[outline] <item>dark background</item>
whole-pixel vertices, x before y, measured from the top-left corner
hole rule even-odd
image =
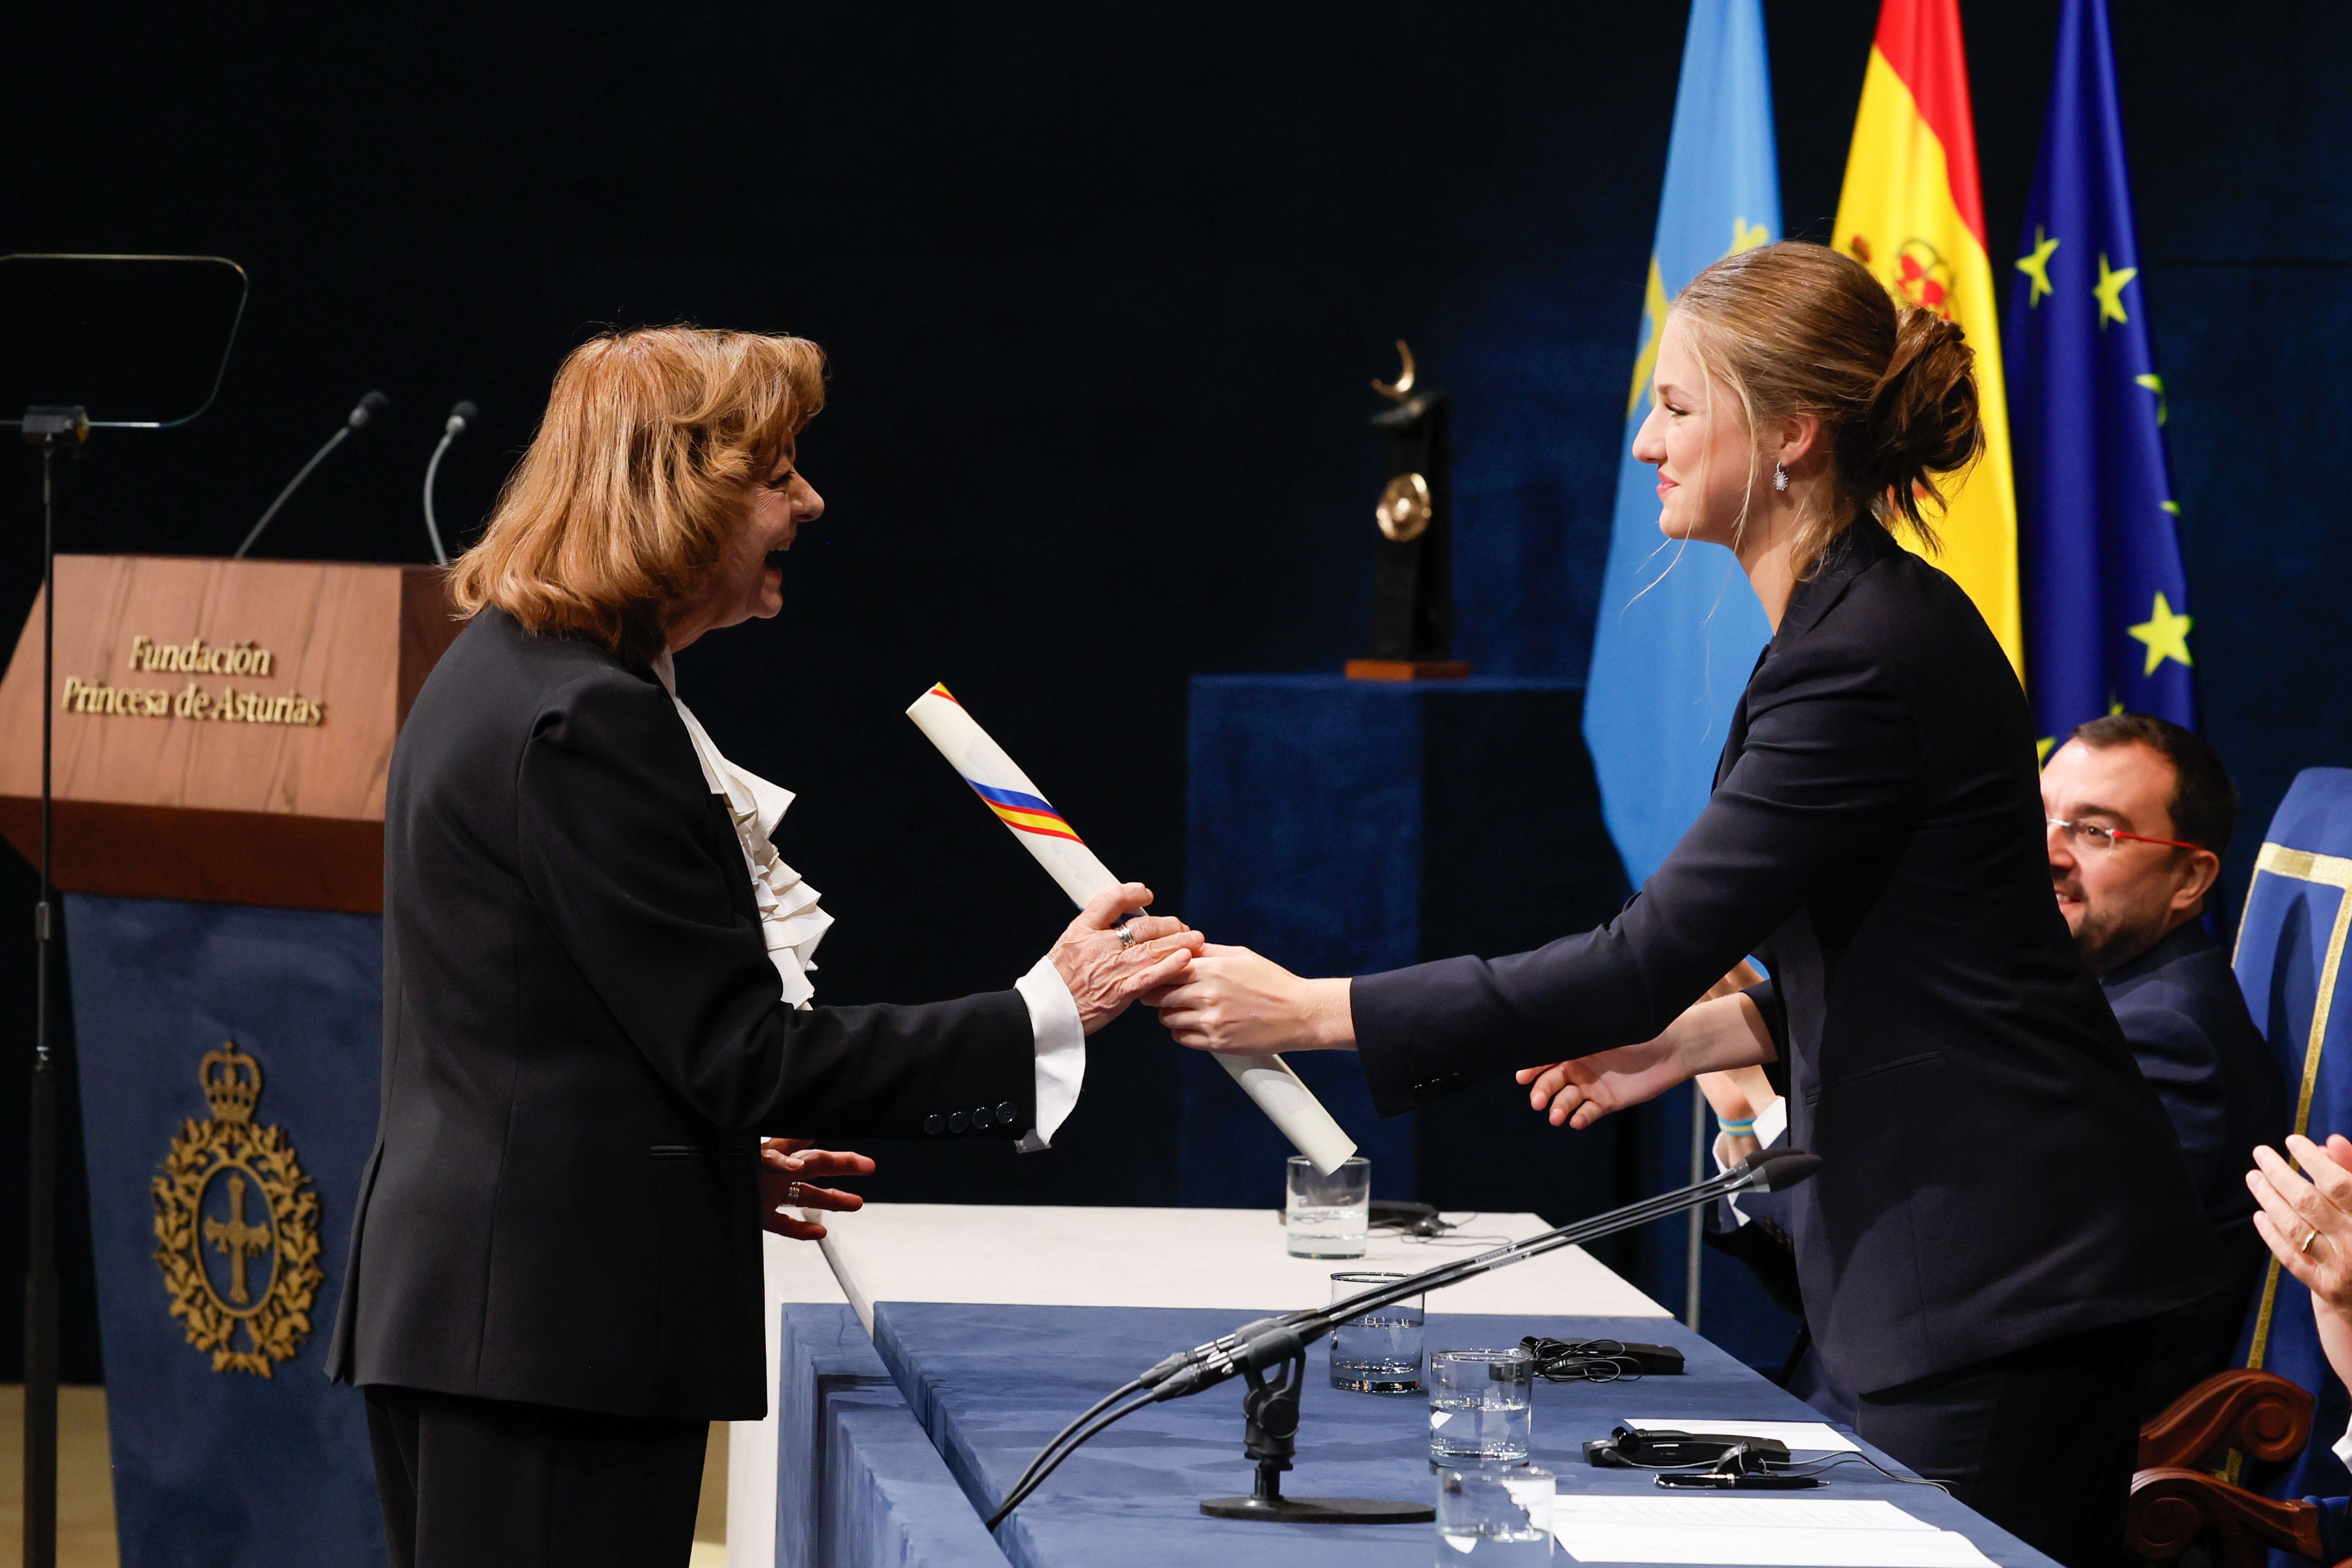
[[[226,553],[362,390],[383,387],[394,409],[322,467],[257,553],[372,560],[425,559],[418,480],[449,402],[471,396],[484,413],[442,470],[444,524],[478,522],[530,431],[557,360],[596,326],[679,319],[812,335],[833,353],[833,402],[803,447],[831,515],[795,549],[783,617],[713,639],[683,660],[687,693],[730,753],[802,794],[780,839],[841,920],[821,956],[828,998],[917,999],[1009,984],[1066,917],[1059,898],[899,716],[927,683],[943,678],[995,727],[1110,862],[1182,908],[1185,679],[1196,672],[1331,669],[1363,636],[1378,449],[1363,423],[1400,335],[1456,397],[1459,650],[1486,673],[1580,677],[1586,660],[1685,16],[1682,7],[1492,4],[652,7],[591,1],[564,9],[33,7],[15,18],[0,73],[0,127],[11,150],[0,249],[216,251],[250,270],[254,299],[219,405],[184,431],[103,437],[68,476],[62,542],[68,550]],[[2247,810],[2229,875],[2232,904],[2270,810],[2298,768],[2352,760],[2352,709],[2339,649],[2352,547],[2338,518],[2352,116],[2352,13],[2330,5],[2135,0],[2114,16],[2149,314],[2167,389],[2206,728],[2233,765]],[[1153,1204],[1175,1193],[1174,1048],[1142,1017],[1096,1043],[1086,1099],[1050,1156],[886,1155],[877,1196]],[[1768,4],[1787,232],[1827,238],[1875,12],[1874,0]],[[2041,132],[2056,5],[1965,5],[1992,259],[2006,277]],[[29,873],[0,868],[0,1279],[21,1277],[23,1073],[30,1041]],[[0,455],[0,624],[16,625],[37,581],[36,463]],[[84,1227],[68,1222],[68,1376],[98,1376]],[[19,1293],[0,1287],[0,1378],[16,1375]]]

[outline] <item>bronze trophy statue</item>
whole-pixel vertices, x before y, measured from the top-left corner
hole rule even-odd
[[[1452,604],[1449,563],[1450,521],[1450,465],[1447,393],[1421,384],[1408,344],[1397,341],[1402,370],[1394,383],[1373,381],[1372,389],[1393,404],[1370,421],[1386,437],[1386,480],[1374,511],[1381,539],[1376,544],[1371,644],[1369,656],[1347,661],[1345,672],[1349,678],[1383,680],[1457,679],[1469,675],[1469,665],[1451,657]]]

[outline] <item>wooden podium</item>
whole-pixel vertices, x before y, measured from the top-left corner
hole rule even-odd
[[[320,1375],[377,1110],[382,1031],[382,864],[385,791],[394,737],[425,677],[458,630],[436,568],[184,558],[58,556],[53,685],[41,691],[41,604],[35,603],[0,690],[0,831],[28,860],[37,854],[41,704],[54,710],[54,879],[61,890],[122,1568],[309,1568],[319,1563],[382,1564],[384,1550],[361,1396]]]
[[[383,800],[394,737],[425,675],[458,630],[436,568],[160,557],[58,557],[53,844],[57,886],[73,892],[356,912],[380,912]],[[37,600],[0,688],[0,831],[29,860],[37,855],[41,606]]]

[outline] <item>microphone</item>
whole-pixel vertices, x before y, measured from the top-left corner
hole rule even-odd
[[[434,488],[438,465],[449,446],[478,416],[478,408],[469,400],[462,400],[454,405],[445,423],[444,433],[428,463],[424,482],[423,501],[428,537],[436,564],[446,567],[449,563],[437,526],[434,503]]]
[[[345,422],[310,458],[276,498],[234,553],[233,559],[245,557],[282,507],[319,464],[353,432],[370,423],[389,408],[389,399],[378,390],[366,392],[348,415]]]
[[[1822,1157],[1801,1150],[1767,1148],[1709,1179],[1381,1285],[1320,1309],[1302,1309],[1246,1323],[1219,1339],[1171,1354],[1079,1416],[1039,1452],[985,1523],[992,1531],[1076,1449],[1108,1427],[1150,1405],[1189,1396],[1243,1375],[1252,1382],[1252,1400],[1285,1398],[1294,1417],[1297,1388],[1295,1371],[1286,1385],[1259,1387],[1263,1372],[1289,1362],[1303,1365],[1304,1348],[1349,1318],[1569,1246],[1599,1239],[1680,1213],[1741,1191],[1783,1191],[1811,1177],[1823,1164]],[[1279,1499],[1269,1496],[1235,1517],[1280,1517]],[[1259,1442],[1259,1406],[1245,1400],[1255,1445]]]

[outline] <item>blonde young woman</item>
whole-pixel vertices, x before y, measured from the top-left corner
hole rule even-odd
[[[453,568],[453,593],[471,619],[424,686],[395,747],[387,796],[383,1098],[330,1357],[333,1376],[363,1386],[394,1568],[684,1564],[688,1555],[708,1422],[764,1414],[761,1224],[778,1199],[813,1208],[855,1208],[856,1197],[799,1182],[762,1198],[762,1162],[782,1180],[871,1171],[871,1160],[807,1147],[810,1135],[871,1134],[1048,1140],[1076,1098],[1089,1035],[1146,989],[1181,978],[1200,939],[1171,918],[1137,917],[1151,894],[1131,883],[1095,900],[1013,988],[928,1006],[812,1006],[811,956],[832,920],[769,840],[792,796],[729,762],[677,696],[670,655],[716,631],[780,612],[783,554],[824,506],[798,468],[797,436],[824,402],[822,352],[797,339],[675,328],[600,337],[566,359],[543,420],[479,543]],[[785,1234],[823,1235],[815,1223],[772,1219]]]
[[[1791,1197],[1804,1308],[1829,1373],[1861,1395],[1860,1433],[2063,1563],[2088,1564],[2117,1554],[2134,1446],[2131,1374],[2138,1323],[2214,1288],[2223,1264],[2171,1133],[2050,897],[2032,716],[2002,651],[1961,590],[1895,537],[1933,538],[1924,508],[1982,444],[1969,350],[1950,321],[1898,307],[1861,266],[1821,246],[1780,243],[1725,258],[1685,288],[1664,326],[1653,408],[1633,450],[1658,468],[1664,533],[1732,548],[1775,628],[1735,714],[1709,806],[1641,893],[1611,925],[1510,958],[1462,957],[1350,979],[1301,979],[1255,954],[1212,946],[1161,1012],[1181,1042],[1208,1050],[1355,1050],[1382,1111],[1395,1113],[1513,1069],[1538,1105],[1580,1127],[1700,1072],[1787,1061],[1793,1143],[1826,1162]],[[1701,995],[1750,953],[1772,980],[1705,1003]]]

